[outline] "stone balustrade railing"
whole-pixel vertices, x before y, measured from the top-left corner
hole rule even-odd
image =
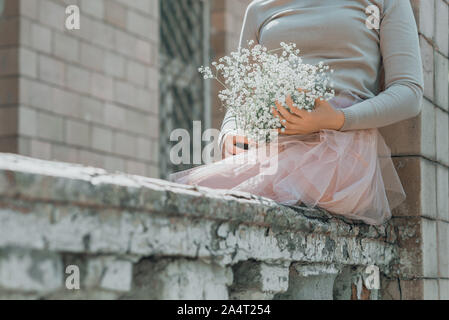
[[[103,170],[76,165],[44,161],[3,153],[0,157],[0,298],[95,299],[375,299],[382,298],[382,290],[367,290],[363,283],[367,266],[378,266],[382,280],[393,276],[398,259],[394,228],[389,225],[378,227],[347,221],[330,215],[323,211],[281,206],[269,200],[242,193],[234,193],[179,185],[160,180],[122,174],[109,174]],[[75,284],[79,274],[79,290]]]

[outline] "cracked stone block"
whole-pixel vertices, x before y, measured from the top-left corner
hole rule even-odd
[[[294,264],[290,267],[289,280],[289,286],[287,292],[275,296],[275,299],[288,300],[333,300],[333,290],[335,281],[340,271],[339,269],[331,265],[302,265]]]
[[[4,249],[0,250],[0,288],[4,290],[15,290],[23,292],[47,292],[59,289],[63,284],[63,271],[61,258],[58,254],[44,251],[34,251],[15,248],[13,249]]]
[[[241,300],[246,299],[250,300],[255,299],[260,299],[264,300],[273,298],[274,294],[287,291],[288,287],[288,279],[289,269],[288,265],[273,265],[252,261],[246,261],[233,266],[234,279],[234,283],[231,289],[231,299]]]
[[[231,269],[197,260],[193,261],[184,259],[166,260],[151,260],[147,259],[141,261],[134,267],[133,288],[132,292],[123,298],[136,299],[180,300],[228,300],[228,286],[232,284],[233,278]]]
[[[133,266],[130,261],[120,260],[116,260],[105,263],[104,267],[104,271],[102,277],[100,285],[101,288],[116,291],[121,291],[126,292],[130,291],[131,287],[132,279],[132,270]]]

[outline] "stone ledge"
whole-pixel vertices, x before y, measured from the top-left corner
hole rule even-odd
[[[173,297],[172,291],[168,289],[167,275],[176,269],[178,277],[183,276],[181,270],[207,269],[220,280],[216,290],[201,288],[202,296],[195,295],[190,289],[178,298],[189,297],[203,298],[211,297],[211,292],[221,292],[219,297],[262,297],[271,298],[286,291],[285,284],[266,276],[271,268],[280,274],[297,274],[297,264],[305,265],[325,276],[322,281],[333,283],[339,272],[348,267],[358,268],[374,264],[379,267],[384,275],[389,275],[397,258],[394,230],[388,225],[378,227],[349,222],[320,210],[280,206],[272,201],[247,194],[184,186],[160,180],[122,174],[109,174],[103,170],[76,165],[31,159],[15,155],[0,154],[0,266],[12,272],[19,251],[26,263],[36,263],[34,257],[42,254],[55,258],[53,271],[55,279],[63,279],[63,262],[75,255],[82,265],[89,265],[93,260],[106,257],[115,261],[125,261],[122,266],[127,274],[143,268],[161,269],[160,274],[144,280],[135,275],[127,277],[129,284],[123,284],[118,277],[107,286],[102,279],[97,283],[97,289],[116,292],[112,288],[130,288],[120,291],[122,297],[155,298]],[[26,275],[17,278],[17,284],[6,281],[0,269],[0,292],[30,292],[51,297],[55,295],[65,296],[64,289],[45,286],[41,290],[29,280],[30,286],[24,289],[19,283]],[[260,264],[256,269],[258,280],[245,280],[238,266],[249,262]],[[161,295],[143,293],[148,281],[158,285]],[[291,293],[284,297],[304,297],[304,293]],[[249,290],[243,289],[255,281],[260,284]],[[232,282],[227,274],[233,274],[231,267],[238,276]],[[95,292],[91,290],[83,296],[89,297]],[[328,292],[322,297],[328,297],[333,295]]]

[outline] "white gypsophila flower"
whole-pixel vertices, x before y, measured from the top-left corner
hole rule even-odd
[[[278,101],[288,109],[286,102],[286,96],[291,95],[295,107],[309,111],[313,110],[316,99],[320,98],[327,101],[334,97],[334,92],[328,78],[329,67],[320,62],[314,65],[304,63],[299,55],[300,51],[293,42],[289,44],[282,42],[279,49],[270,50],[259,44],[254,45],[254,41],[248,41],[248,48],[242,48],[238,51],[222,58],[212,64],[216,71],[214,75],[211,68],[202,66],[198,69],[205,79],[215,79],[223,85],[224,89],[219,92],[218,97],[225,107],[236,117],[237,129],[242,130],[253,140],[267,139],[267,130],[283,128],[281,121],[271,113],[271,107],[275,107],[275,101]]]

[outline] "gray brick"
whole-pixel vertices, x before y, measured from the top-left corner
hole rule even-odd
[[[39,78],[41,79],[57,85],[61,85],[64,83],[65,69],[65,65],[61,62],[52,58],[40,54],[39,59]]]
[[[102,0],[94,0],[96,1],[88,0],[81,0],[81,11],[88,14],[98,18],[103,19],[104,15],[104,1]]]
[[[153,178],[160,178],[160,168],[158,166],[154,165],[151,165],[147,167],[147,176]]]
[[[134,137],[124,133],[118,132],[116,132],[114,138],[114,152],[121,155],[129,157],[132,157],[136,152],[136,140]]]
[[[438,232],[438,244],[439,276],[443,278],[449,278],[449,222],[437,222]]]
[[[37,132],[37,126],[36,128],[37,120],[37,112],[33,109],[27,107],[21,106],[20,106],[18,110],[19,113],[18,118],[18,134],[21,135],[26,135],[32,137],[36,136]]]
[[[66,127],[65,141],[66,143],[78,146],[89,147],[90,145],[90,129],[89,125],[83,122],[71,120],[66,120],[66,124],[65,129]]]
[[[427,38],[432,39],[433,39],[435,32],[434,28],[435,14],[435,0],[428,0],[424,1],[420,1],[419,27],[421,33],[423,33]]]
[[[424,90],[424,96],[428,98],[429,100],[433,101],[434,97],[434,54],[433,47],[420,35],[420,43],[422,60],[423,64]]]
[[[430,161],[426,160],[422,160],[421,163],[420,176],[421,174],[421,191],[420,195],[421,199],[421,211],[423,216],[428,217],[434,219],[437,217],[437,208],[436,204],[437,200],[436,195],[436,164]]]
[[[423,99],[423,105],[422,110],[420,115],[421,131],[421,154],[431,159],[436,159],[436,137],[435,133],[436,123],[436,109],[434,105],[426,99]]]
[[[92,126],[92,148],[103,151],[108,152],[112,152],[113,134],[111,130],[94,126],[93,128]]]
[[[66,80],[65,84],[67,88],[83,93],[89,93],[90,89],[90,73],[84,69],[71,65],[67,65],[66,74]]]
[[[120,28],[126,28],[127,20],[127,8],[122,5],[114,1],[106,1],[105,4],[105,19],[107,22]]]
[[[123,81],[115,81],[115,88],[114,93],[115,97],[115,101],[128,106],[135,106],[136,104],[136,91],[135,87],[128,83]]]
[[[128,57],[134,57],[134,52],[137,44],[137,39],[136,37],[129,34],[118,29],[116,29],[115,32],[115,50],[120,53]]]
[[[441,165],[438,165],[437,170],[437,204],[438,218],[445,221],[449,222],[449,169]]]
[[[447,111],[449,110],[449,87],[448,83],[449,81],[448,77],[449,69],[449,62],[448,58],[436,52],[435,55],[435,101],[437,105],[441,107]]]
[[[436,111],[436,151],[437,161],[446,165],[447,167],[449,164],[449,142],[448,144],[449,138],[449,117],[448,113],[441,110],[437,108]]]
[[[51,149],[52,145],[50,143],[41,141],[35,139],[31,139],[30,144],[30,152],[31,150],[30,156],[36,158],[46,160],[50,160],[51,158]]]
[[[127,125],[126,124],[126,111],[125,109],[115,105],[110,104],[106,104],[105,107],[104,115],[105,119],[105,124],[116,128],[122,128]]]
[[[148,138],[144,138],[140,137],[138,138],[137,139],[137,157],[142,160],[147,161],[152,160],[152,141]]]
[[[33,51],[31,51],[25,48],[20,48],[19,53],[19,71],[21,75],[25,75],[34,78],[38,77],[37,76],[37,54]]]
[[[103,22],[96,21],[92,21],[90,28],[91,35],[90,37],[90,41],[109,50],[113,50],[115,41],[114,36],[114,28],[108,25]]]
[[[39,9],[38,11],[39,0],[34,0],[36,1],[21,1],[19,2],[20,8],[20,15],[31,18],[31,19],[35,20],[39,19],[38,18]]]
[[[104,167],[105,157],[104,155],[98,154],[98,153],[86,150],[81,150],[80,149],[79,154],[78,162],[82,164],[87,166],[91,166],[97,168],[102,168]]]
[[[136,42],[135,58],[140,61],[150,65],[151,64],[153,59],[152,52],[152,48],[150,43],[139,39]]]
[[[139,35],[140,36],[147,38],[150,32],[147,31],[151,30],[151,20],[137,12],[133,10],[128,10],[127,15],[128,13],[127,20],[127,28],[129,31]]]
[[[37,108],[47,110],[51,110],[53,101],[50,97],[53,97],[53,93],[54,89],[48,85],[41,82],[36,81],[32,81],[21,79],[21,102]]]
[[[79,60],[79,41],[75,38],[70,36],[66,33],[62,34],[58,33],[54,33],[53,43],[54,47],[53,53],[60,58],[67,61],[78,62]]]
[[[449,279],[439,279],[439,288],[440,300],[449,300]]]
[[[434,221],[426,219],[422,219],[422,241],[423,263],[423,273],[424,277],[431,278],[438,278],[438,262],[437,239],[437,223]]]
[[[449,56],[449,46],[448,42],[449,26],[448,28],[449,22],[449,9],[448,3],[443,0],[436,0],[436,21],[435,25],[436,29],[435,32],[435,36],[436,44],[440,51],[447,57]]]
[[[81,100],[81,119],[85,120],[85,121],[97,123],[104,124],[105,119],[104,110],[104,104],[96,99],[95,99],[88,97],[82,97]]]
[[[439,300],[439,295],[438,280],[436,279],[424,279],[423,282],[423,286],[424,300]]]
[[[128,160],[126,163],[126,172],[132,174],[141,176],[145,176],[147,172],[146,169],[146,164],[142,162],[132,161],[133,160]]]
[[[105,159],[105,163],[104,168],[110,172],[114,172],[118,171],[121,172],[125,172],[125,161],[122,159],[117,157],[107,156]]]
[[[63,119],[60,117],[40,112],[39,111],[37,118],[37,136],[43,138],[50,140],[62,142],[64,141],[64,128]]]
[[[146,66],[143,65],[135,62],[131,60],[128,60],[127,63],[126,76],[126,80],[130,82],[139,86],[144,87],[146,83]]]
[[[151,125],[151,121],[152,117],[132,110],[127,110],[126,114],[125,115],[126,122],[128,129],[129,130],[135,133],[147,135],[148,137],[149,133],[148,130],[148,126]]]
[[[101,72],[104,71],[104,60],[105,54],[104,50],[92,45],[84,43],[81,43],[81,64],[90,69]]]
[[[110,76],[113,76],[119,78],[124,78],[125,74],[125,59],[121,56],[112,52],[108,51],[107,50],[105,57],[105,64],[104,69],[106,74]]]
[[[60,144],[55,144],[53,145],[52,146],[52,154],[51,156],[53,160],[56,160],[71,163],[79,163],[79,151],[75,148]]]
[[[81,102],[80,95],[69,91],[57,88],[53,88],[52,96],[50,108],[53,112],[66,116],[79,118],[81,115],[81,111],[80,106]]]
[[[97,73],[93,73],[91,79],[91,94],[96,97],[101,99],[108,100],[113,100],[114,96],[114,87],[113,80],[110,78]]]
[[[31,26],[31,41],[33,48],[34,48],[39,51],[47,53],[50,53],[52,49],[51,44],[52,33],[51,30],[45,27],[33,23]]]
[[[157,68],[153,67],[149,67],[147,71],[147,84],[148,88],[154,91],[158,91],[159,85],[159,71]]]
[[[66,17],[65,10],[66,7],[56,3],[50,0],[40,0],[39,11],[39,22],[56,30],[61,31],[65,31],[65,21]],[[95,0],[91,2],[96,2]]]

